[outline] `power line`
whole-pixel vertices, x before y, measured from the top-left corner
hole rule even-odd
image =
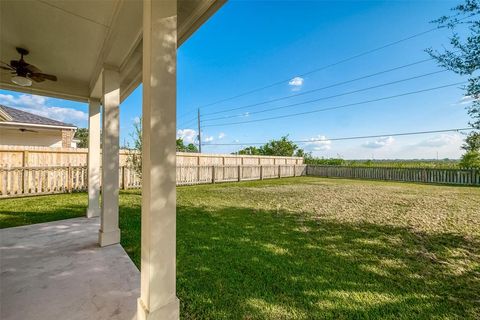
[[[209,113],[205,113],[204,116],[212,115],[226,112],[233,111],[255,106],[266,104],[271,102],[275,102],[304,95],[323,90],[346,84],[354,82],[387,73],[401,69],[409,67],[423,63],[434,60],[432,58],[421,60],[411,63],[388,69],[356,78],[340,82],[335,83],[331,85],[326,86],[314,89],[291,95],[281,97],[274,99],[252,104],[242,106],[215,112]],[[179,127],[188,125],[193,123],[197,120],[197,116],[196,116],[186,121],[179,123]],[[208,118],[203,121],[210,120],[217,120]]]
[[[228,109],[204,114],[205,116],[228,112],[242,109],[250,107],[256,106],[287,99],[300,96],[327,89],[365,79],[379,75],[405,68],[423,63],[434,60],[433,58],[428,58],[430,59],[425,59],[411,63],[370,74],[356,78],[340,82],[335,83],[330,85],[314,89],[291,95],[281,97],[256,103]]]
[[[290,114],[271,117],[252,120],[246,121],[235,122],[215,124],[204,125],[204,127],[226,126],[230,125],[234,125],[248,123],[265,121],[296,116],[316,113],[326,111],[338,109],[375,102],[396,98],[416,94],[435,90],[467,83],[464,81],[451,84],[436,87],[414,91],[404,93],[375,99],[341,105],[339,106],[329,107],[321,109]]]
[[[301,140],[295,140],[291,142],[295,143],[307,143],[329,141],[354,140],[363,139],[376,138],[387,137],[400,136],[417,135],[437,133],[452,132],[456,132],[474,130],[474,128],[458,128],[454,129],[446,129],[426,131],[407,132],[399,133],[393,133],[373,135],[363,136],[358,136],[346,137],[317,139]],[[210,143],[206,145],[210,146],[232,146],[255,145],[262,145],[269,142],[262,142],[228,143]]]
[[[358,58],[372,53],[395,45],[412,39],[426,34],[442,28],[443,27],[436,27],[412,35],[402,39],[388,43],[384,45],[374,48],[349,57],[330,64],[325,65],[307,72],[295,76],[303,77],[326,69],[335,66]],[[273,87],[291,80],[292,76],[287,79],[285,79],[254,89],[226,98],[218,100],[214,102],[201,106],[201,108],[205,108],[224,102],[244,96],[260,91]]]
[[[179,125],[179,127],[183,126],[187,126],[187,125],[196,121],[197,119],[197,117],[190,119],[189,121],[183,122]]]
[[[275,107],[258,111],[248,112],[249,116],[253,114],[268,112],[281,109],[288,108],[296,106],[310,103],[329,99],[343,96],[352,94],[366,91],[399,83],[421,78],[424,77],[429,76],[440,73],[446,72],[449,70],[441,70],[432,72],[415,76],[394,81],[364,88],[346,92],[342,93],[314,99],[287,105]],[[245,114],[237,115],[233,115],[213,118],[208,119],[204,119],[203,122],[207,121],[211,121],[230,118],[243,117],[245,116]]]

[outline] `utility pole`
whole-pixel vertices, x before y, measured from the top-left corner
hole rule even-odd
[[[200,114],[200,110],[198,107],[198,135],[199,149],[199,153],[201,153],[202,152],[201,147],[202,149],[201,134],[201,125]]]

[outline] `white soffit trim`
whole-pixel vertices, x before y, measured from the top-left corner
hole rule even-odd
[[[0,127],[34,127],[43,128],[60,129],[75,130],[78,128],[75,126],[58,126],[52,125],[36,124],[28,123],[14,122],[10,122],[6,121],[4,122],[0,122]]]

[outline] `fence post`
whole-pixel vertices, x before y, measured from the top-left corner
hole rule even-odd
[[[72,169],[70,163],[69,164],[67,170],[67,188],[69,193],[73,192],[72,191]]]
[[[28,172],[24,166],[22,169],[22,193],[24,194],[28,192]]]
[[[238,165],[238,182],[242,181],[241,180],[241,173],[242,175],[241,170],[241,165]]]
[[[197,183],[200,183],[201,179],[200,179],[201,177],[201,175],[200,170],[201,172],[200,163],[200,158],[201,157],[197,156]]]
[[[294,163],[293,168],[293,176],[296,177],[296,166]]]
[[[263,180],[263,165],[260,165],[260,180]]]
[[[212,184],[215,184],[215,166],[212,166]]]
[[[278,178],[281,178],[281,165],[278,165]]]
[[[24,150],[22,153],[22,194],[25,194],[27,189],[26,186],[25,171],[25,167],[28,166],[28,155],[29,155],[28,151]]]

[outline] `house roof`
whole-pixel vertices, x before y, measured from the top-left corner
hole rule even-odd
[[[13,108],[2,105],[0,105],[0,115],[2,115],[2,118],[6,118],[3,121],[11,123],[26,124],[43,126],[47,126],[68,127],[76,128],[76,126],[72,124],[66,123],[41,116]]]

